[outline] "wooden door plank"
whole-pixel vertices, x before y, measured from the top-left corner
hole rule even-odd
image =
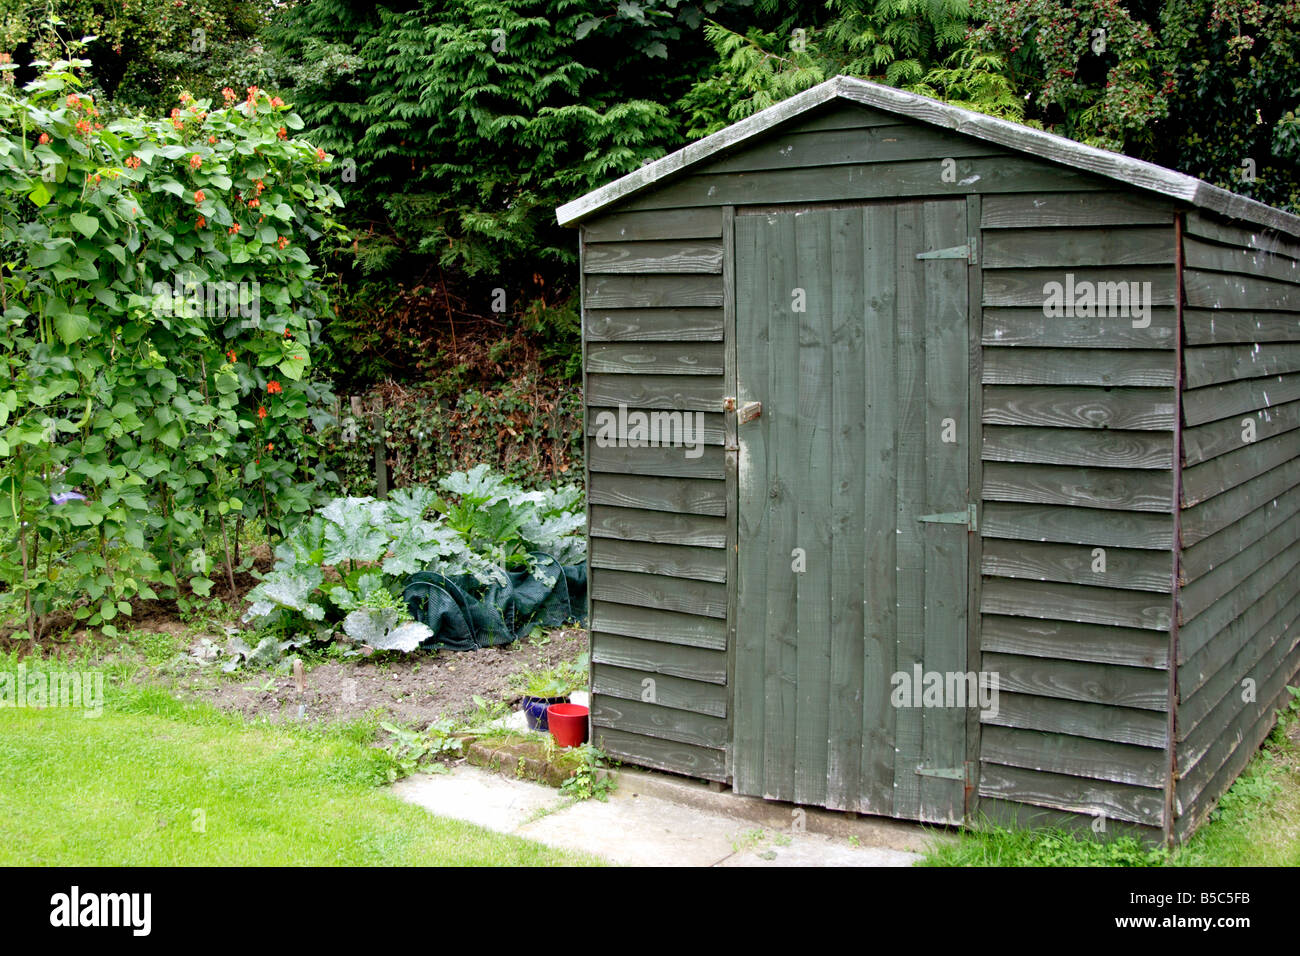
[[[890,704],[891,676],[896,669],[897,609],[896,605],[898,398],[894,372],[897,362],[898,290],[897,286],[896,207],[881,205],[864,209],[863,287],[865,300],[864,355],[871,359],[863,377],[864,440],[861,458],[865,558],[861,592],[864,616],[862,710],[859,805],[861,811],[892,816],[894,804],[895,710]]]
[[[925,427],[922,443],[926,451],[925,513],[961,511],[970,503],[968,480],[970,447],[967,307],[967,263],[962,260],[912,260],[909,267],[924,277]],[[925,671],[948,675],[966,672],[967,550],[970,531],[962,524],[927,523],[921,527],[925,548],[923,659]],[[946,700],[943,707],[922,709],[922,764],[929,768],[960,769],[966,758],[966,708]],[[924,775],[920,779],[920,819],[936,822],[961,822],[964,816],[964,781]],[[964,202],[927,202],[924,207],[924,249],[944,248],[960,244],[966,234],[966,207]]]
[[[866,334],[863,318],[866,313],[866,291],[863,286],[864,238],[864,211],[856,208],[832,212],[831,271],[837,278],[831,309],[830,388],[832,452],[830,582],[830,689],[828,700],[827,806],[858,811],[862,745],[864,611],[861,588],[866,574],[864,542],[866,525],[863,463],[866,457],[866,419],[870,412],[863,403],[867,372]]]
[[[767,552],[762,540],[767,530],[767,461],[768,435],[773,415],[762,416],[737,435],[741,451],[738,466],[737,534],[738,538],[737,617],[733,699],[733,789],[742,795],[761,795],[763,791],[765,642]],[[770,401],[767,371],[769,330],[767,300],[767,222],[760,217],[735,217],[737,401]]]
[[[912,676],[916,665],[924,665],[925,541],[917,516],[925,513],[928,464],[925,438],[927,423],[924,302],[926,297],[925,271],[916,268],[915,252],[926,250],[921,203],[905,203],[898,206],[896,227],[898,304],[897,309],[898,348],[896,360],[898,399],[898,434],[896,518],[897,540],[896,600],[898,608],[895,670]],[[902,707],[896,710],[893,815],[914,820],[920,815],[920,778],[915,771],[922,760],[922,724],[920,708]]]
[[[798,323],[798,350],[788,357],[798,361],[798,391],[794,394],[797,432],[796,455],[797,519],[795,545],[804,560],[795,574],[797,635],[796,646],[796,706],[794,762],[794,801],[801,804],[823,805],[826,797],[828,762],[828,717],[830,678],[830,513],[831,491],[830,325],[836,287],[845,280],[857,282],[851,272],[838,277],[831,259],[831,217],[826,211],[798,214],[795,219],[798,288],[804,292],[803,310],[794,315]]]
[[[800,491],[795,484],[798,463],[793,458],[798,432],[796,397],[798,367],[789,358],[798,352],[799,318],[792,311],[794,289],[798,286],[795,224],[792,216],[776,216],[765,266],[768,279],[766,302],[770,325],[770,347],[765,359],[769,364],[771,408],[763,417],[771,417],[768,450],[768,503],[769,514],[766,635],[765,644],[764,797],[786,800],[793,799],[793,765],[796,712],[796,642],[795,583],[791,562],[792,550],[798,546],[796,510]]]

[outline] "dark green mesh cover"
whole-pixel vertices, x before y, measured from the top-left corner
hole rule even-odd
[[[404,598],[413,617],[433,629],[433,636],[424,642],[426,646],[443,646],[456,650],[468,650],[513,642],[536,626],[553,627],[572,621],[585,622],[587,579],[587,562],[564,567],[551,555],[534,554],[535,563],[546,579],[529,571],[505,572],[507,583],[486,585],[469,575],[449,576],[434,572],[418,572],[410,576],[404,589]]]

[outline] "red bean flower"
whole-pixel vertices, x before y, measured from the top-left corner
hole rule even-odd
[[[264,406],[259,406],[257,413],[259,419],[265,419],[267,412]]]
[[[48,133],[41,133],[38,142],[42,145],[48,144],[51,140],[51,139]]]
[[[276,380],[271,380],[267,386],[267,392],[270,394],[278,394],[283,391],[281,383]]]
[[[202,190],[197,190],[194,194],[194,200],[196,204],[200,204],[204,202],[206,197]]]
[[[126,166],[131,169],[137,169],[141,164],[141,160],[135,156],[130,156],[125,161]]]
[[[195,170],[199,169],[202,163],[202,158],[197,154],[193,154],[189,161],[190,168]]]
[[[287,139],[287,132],[286,128],[282,126],[278,129],[277,134],[278,138],[282,140]]]

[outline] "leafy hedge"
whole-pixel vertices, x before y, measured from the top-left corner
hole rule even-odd
[[[104,124],[94,100],[80,92],[86,61],[56,61],[24,88],[0,84],[0,243],[6,264],[0,289],[0,516],[0,602],[19,602],[30,635],[38,636],[50,612],[62,608],[111,634],[116,616],[131,613],[131,599],[209,592],[216,547],[233,590],[232,520],[255,513],[270,531],[283,531],[313,506],[333,477],[318,466],[316,432],[328,422],[329,391],[310,379],[312,347],[320,335],[318,271],[302,245],[325,235],[340,199],[321,179],[329,160],[324,151],[290,134],[304,125],[288,106],[251,86],[244,97],[226,89],[219,105],[184,94],[167,118],[132,117]]]

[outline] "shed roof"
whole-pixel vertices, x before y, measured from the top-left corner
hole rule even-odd
[[[571,225],[719,154],[745,144],[779,125],[831,101],[845,100],[967,135],[1104,177],[1245,222],[1300,237],[1299,217],[1177,171],[999,118],[961,108],[903,90],[852,77],[837,76],[647,165],[556,209],[560,225]]]

